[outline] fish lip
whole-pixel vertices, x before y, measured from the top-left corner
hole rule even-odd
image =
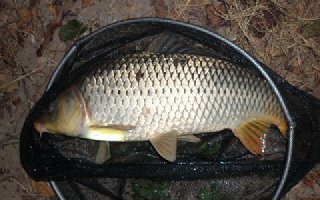
[[[45,132],[49,132],[48,131],[43,123],[35,122],[34,123],[34,128],[41,134]]]

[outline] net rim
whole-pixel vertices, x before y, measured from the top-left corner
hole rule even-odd
[[[138,18],[125,20],[116,22],[102,27],[77,41],[70,49],[65,55],[60,62],[57,67],[50,79],[46,88],[47,92],[51,87],[61,72],[63,68],[65,68],[69,59],[76,54],[86,44],[96,36],[117,28],[121,26],[135,25],[144,24],[146,25],[151,24],[155,24],[166,27],[169,26],[175,26],[186,29],[190,31],[194,31],[205,35],[214,40],[219,41],[230,47],[245,59],[250,62],[267,81],[270,85],[273,91],[276,95],[286,118],[288,125],[288,141],[284,167],[279,184],[274,194],[273,199],[275,200],[280,198],[285,184],[287,180],[290,168],[290,164],[292,160],[293,147],[295,124],[293,121],[292,117],[284,100],[281,94],[279,89],[267,70],[265,70],[266,67],[253,57],[247,52],[226,38],[220,35],[205,28],[195,25],[180,21],[170,19],[166,18],[158,18],[149,17],[145,18]],[[59,198],[60,199],[64,199],[63,195],[54,180],[49,182]]]

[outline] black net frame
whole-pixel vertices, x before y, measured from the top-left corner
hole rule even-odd
[[[143,178],[167,180],[200,179],[234,177],[246,175],[263,175],[267,173],[272,177],[276,177],[273,193],[273,199],[279,199],[297,183],[320,159],[319,109],[320,105],[319,101],[310,95],[292,86],[271,70],[239,47],[223,37],[206,29],[193,25],[168,19],[152,18],[140,18],[115,23],[102,28],[79,40],[73,46],[61,61],[49,82],[46,92],[29,113],[21,133],[20,142],[20,155],[22,165],[29,175],[36,180],[51,180],[57,188],[56,183],[74,180],[85,177],[98,177]],[[33,122],[40,114],[42,109],[48,106],[48,103],[79,74],[86,73],[87,68],[78,66],[88,66],[95,60],[113,56],[117,49],[133,41],[165,31],[172,32],[183,36],[215,50],[221,56],[239,65],[246,66],[258,71],[268,82],[278,98],[288,123],[288,141],[285,159],[269,160],[238,160],[234,162],[202,162],[196,159],[187,160],[169,164],[162,162],[152,163],[148,165],[134,164],[126,165],[116,164],[107,166],[109,170],[105,170],[106,166],[96,165],[84,159],[70,159],[56,152],[44,142],[45,138],[39,138],[39,134],[33,129]],[[267,195],[263,198],[272,197]]]

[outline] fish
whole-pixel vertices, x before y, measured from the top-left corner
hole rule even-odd
[[[195,135],[202,133],[213,133],[225,129],[231,129],[234,134],[253,155],[264,155],[264,135],[272,124],[277,126],[281,134],[286,137],[287,133],[287,123],[276,95],[266,80],[256,72],[245,67],[239,66],[227,60],[208,55],[198,55],[187,52],[168,53],[143,51],[118,56],[102,66],[96,68],[76,81],[53,100],[50,105],[34,123],[35,129],[40,133],[64,134],[68,136],[100,141],[105,141],[100,144],[96,162],[101,163],[110,158],[110,151],[108,142],[150,141],[159,155],[167,161],[174,162],[177,156],[177,141],[199,142],[200,138]],[[172,47],[166,45],[167,49]]]

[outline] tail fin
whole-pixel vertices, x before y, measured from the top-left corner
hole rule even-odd
[[[272,117],[266,117],[264,118],[258,118],[250,120],[248,120],[242,123],[232,131],[235,133],[235,134],[240,140],[245,147],[253,154],[258,154],[263,155],[264,153],[264,141],[265,135],[269,127],[273,124],[277,126],[284,137],[287,137],[287,125],[285,120],[283,119]]]

